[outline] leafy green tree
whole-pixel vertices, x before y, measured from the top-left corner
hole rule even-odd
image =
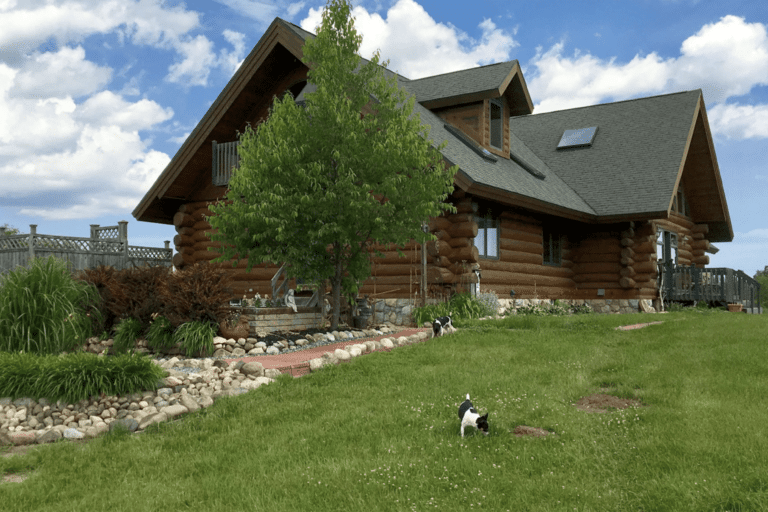
[[[402,245],[411,239],[422,239],[421,223],[452,207],[444,201],[452,190],[455,167],[448,168],[438,150],[427,140],[428,129],[413,112],[413,99],[397,86],[396,78],[385,79],[377,51],[369,63],[362,66],[357,52],[363,39],[356,32],[348,0],[329,0],[315,39],[306,41],[302,55],[309,69],[308,79],[317,89],[307,94],[305,107],[297,105],[289,93],[273,102],[269,118],[254,130],[249,127],[241,137],[240,166],[230,181],[226,199],[211,207],[214,214],[208,221],[217,232],[211,238],[222,242],[221,256],[214,261],[248,259],[248,269],[263,262],[287,263],[288,275],[316,283],[331,282],[333,308],[332,329],[338,326],[341,294],[355,295],[361,282],[370,275],[370,248],[373,243]]]
[[[7,223],[2,226],[6,228],[6,230],[4,234],[8,236],[19,234],[21,234],[19,229],[11,227],[10,227]]]

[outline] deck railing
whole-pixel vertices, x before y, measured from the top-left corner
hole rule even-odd
[[[212,181],[214,186],[226,186],[231,178],[233,169],[239,167],[239,156],[237,152],[237,146],[241,143],[238,141],[223,143],[218,143],[212,140]]]
[[[30,224],[30,234],[5,235],[6,228],[0,228],[0,273],[12,270],[19,266],[27,266],[30,260],[37,257],[54,256],[65,261],[70,271],[82,270],[100,265],[111,266],[119,270],[134,265],[153,265],[172,266],[172,250],[169,245],[171,241],[165,241],[165,248],[128,246],[127,221],[120,221],[117,226],[107,226],[91,225],[91,236],[87,238],[37,234],[37,224]]]
[[[667,265],[663,271],[663,281],[664,299],[668,301],[689,302],[703,302],[729,304],[733,303],[742,304],[746,309],[760,308],[760,284],[742,271],[725,268],[697,268],[693,266],[685,266]]]

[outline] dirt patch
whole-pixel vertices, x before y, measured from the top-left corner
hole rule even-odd
[[[540,428],[533,427],[522,425],[516,427],[512,432],[515,436],[519,437],[528,436],[541,438],[546,437],[549,435],[554,435],[554,433]]]
[[[637,399],[620,398],[609,394],[600,393],[587,396],[580,399],[575,403],[576,408],[584,412],[597,413],[605,413],[612,409],[625,409],[631,407],[640,407],[644,405]]]

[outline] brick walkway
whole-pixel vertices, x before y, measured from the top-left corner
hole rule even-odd
[[[325,352],[333,352],[337,349],[371,340],[380,340],[384,338],[392,338],[396,339],[402,336],[408,337],[419,332],[431,332],[430,328],[408,328],[397,332],[371,337],[348,339],[338,342],[304,350],[274,355],[266,355],[226,359],[233,362],[238,361],[248,362],[256,361],[262,364],[265,369],[276,368],[283,373],[291,373],[295,378],[309,373],[309,360],[323,356]],[[382,349],[379,351],[388,351],[388,349]]]

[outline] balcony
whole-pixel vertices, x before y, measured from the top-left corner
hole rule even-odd
[[[232,175],[234,169],[239,166],[239,156],[237,152],[237,147],[241,143],[238,141],[219,143],[212,141],[212,181],[214,186],[227,186]]]

